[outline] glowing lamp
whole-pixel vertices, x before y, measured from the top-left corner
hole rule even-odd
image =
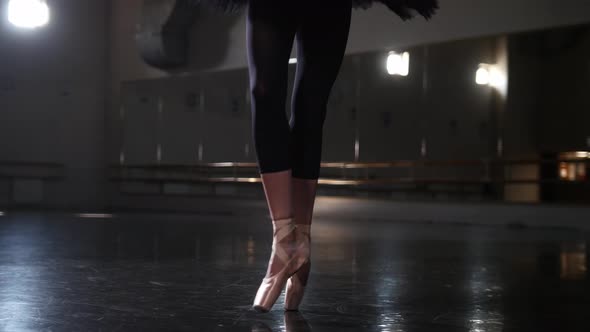
[[[480,64],[476,73],[476,83],[480,85],[488,85],[495,88],[499,89],[503,89],[507,82],[506,76],[503,72],[498,66],[491,64]]]
[[[488,85],[490,82],[490,74],[489,67],[486,65],[481,64],[483,65],[480,65],[476,73],[476,83],[479,85]]]
[[[28,29],[37,28],[46,25],[49,21],[49,8],[47,4],[44,0],[10,0],[8,4],[8,19],[11,24],[21,28],[30,28]]]
[[[390,52],[387,59],[387,70],[390,75],[408,76],[409,72],[409,63],[410,57],[408,51],[400,54],[395,52]]]

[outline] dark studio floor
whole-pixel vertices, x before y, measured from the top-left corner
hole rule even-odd
[[[115,214],[114,218],[81,218],[72,214],[9,212],[0,217],[0,331],[377,331],[381,332],[408,331],[590,331],[590,296],[587,270],[590,235],[586,230],[485,225],[421,223],[369,220],[342,220],[316,218],[312,230],[312,274],[300,314],[284,314],[282,294],[271,312],[264,314],[251,310],[251,302],[266,269],[271,247],[270,221],[265,210],[243,215],[231,211],[206,214]]]

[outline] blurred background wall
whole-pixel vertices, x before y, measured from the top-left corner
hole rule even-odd
[[[43,28],[31,30],[17,28],[9,24],[7,18],[7,1],[1,0],[0,5],[0,161],[53,162],[66,165],[69,169],[66,181],[49,182],[43,187],[42,182],[0,177],[0,204],[14,203],[14,189],[22,190],[22,203],[37,202],[40,194],[48,205],[63,207],[94,207],[103,205],[105,200],[104,167],[108,130],[105,121],[109,79],[108,71],[110,42],[109,38],[110,4],[105,1],[84,0],[80,1],[64,0],[49,1],[52,16],[49,24]]]
[[[49,0],[52,16],[49,26],[29,32],[10,27],[5,18],[7,0],[2,0],[0,26],[0,160],[62,163],[67,168],[67,177],[58,182],[30,181],[8,177],[0,178],[0,204],[11,205],[19,202],[42,203],[57,208],[100,209],[113,203],[106,166],[115,163],[189,163],[199,161],[255,161],[250,137],[244,15],[224,16],[200,10],[189,33],[188,66],[165,71],[148,66],[140,56],[135,38],[144,21],[141,1]],[[324,161],[377,161],[397,159],[437,158],[456,159],[491,158],[498,154],[499,136],[504,156],[537,156],[541,153],[588,149],[587,105],[588,67],[588,29],[575,27],[590,20],[590,3],[586,1],[481,1],[445,0],[437,17],[429,23],[419,18],[412,22],[403,22],[382,6],[354,13],[347,55],[330,101],[324,144]],[[481,62],[510,62],[509,97],[500,101],[492,89],[474,84],[475,71]],[[410,76],[394,78],[385,72],[386,53],[393,50],[411,52]],[[539,188],[519,188],[511,194],[516,200],[524,194],[529,201],[539,197]],[[574,28],[535,35],[524,32],[570,26]]]

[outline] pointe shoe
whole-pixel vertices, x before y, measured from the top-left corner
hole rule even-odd
[[[272,307],[278,298],[289,277],[295,273],[301,266],[297,264],[297,256],[290,254],[292,248],[290,243],[280,243],[283,239],[295,231],[295,225],[293,221],[293,217],[283,219],[273,220],[273,238],[271,258],[269,265],[275,259],[279,259],[284,265],[282,269],[273,275],[264,277],[258,290],[254,300],[253,309],[259,312],[268,312]]]
[[[311,225],[301,224],[296,224],[296,240],[297,250],[295,254],[298,258],[298,264],[302,265],[298,271],[289,278],[286,285],[285,302],[284,309],[287,311],[297,311],[302,300],[310,271],[310,267],[311,263],[310,258],[311,254],[310,243],[311,242],[310,233]]]

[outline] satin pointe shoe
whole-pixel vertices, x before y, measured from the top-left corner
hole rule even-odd
[[[259,312],[268,312],[272,307],[278,298],[289,277],[295,273],[301,266],[297,264],[298,260],[297,256],[291,254],[293,250],[294,244],[283,240],[295,231],[295,225],[293,221],[293,217],[283,219],[273,220],[273,238],[271,258],[269,264],[276,264],[276,260],[283,264],[282,269],[274,274],[270,275],[270,271],[267,272],[267,276],[264,277],[255,297],[253,305],[253,309]]]
[[[302,301],[310,271],[311,265],[310,257],[311,253],[310,242],[310,235],[311,225],[300,224],[296,224],[296,251],[295,255],[301,268],[288,279],[286,286],[285,304],[284,309],[287,311],[298,311],[298,307]]]

